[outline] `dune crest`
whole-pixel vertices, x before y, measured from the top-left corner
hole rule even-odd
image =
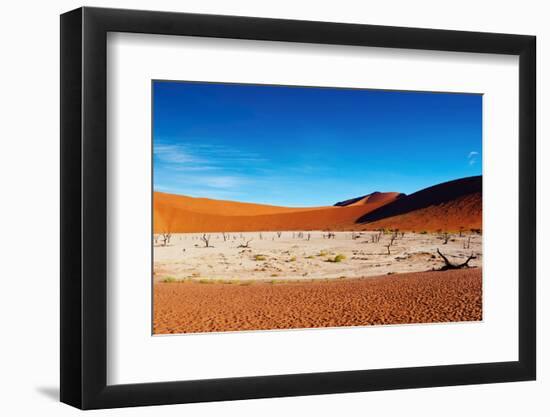
[[[461,229],[481,229],[482,217],[482,176],[459,179],[432,186],[409,195],[396,192],[377,192],[338,202],[334,206],[304,207],[298,208],[191,197],[159,192],[154,192],[153,200],[154,210],[154,233],[219,232],[317,230],[373,230],[381,228],[397,228],[401,230],[432,231],[438,230],[457,231]]]

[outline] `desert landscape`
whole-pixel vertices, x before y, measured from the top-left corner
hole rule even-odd
[[[335,203],[329,206],[294,208],[192,197],[156,192],[153,197],[154,217],[154,314],[153,333],[162,334],[323,327],[358,326],[386,324],[482,320],[482,176],[473,176],[435,185],[408,195],[397,191],[375,192]]]

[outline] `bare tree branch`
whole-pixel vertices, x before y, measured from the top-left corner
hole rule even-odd
[[[439,269],[439,270],[444,271],[442,270],[456,269],[469,268],[468,262],[476,258],[474,254],[473,253],[469,256],[465,262],[459,264],[455,264],[451,263],[447,257],[440,252],[438,248],[437,247],[437,252],[440,257],[444,260],[445,264],[444,266]]]

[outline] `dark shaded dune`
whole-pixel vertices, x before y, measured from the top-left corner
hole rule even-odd
[[[406,194],[394,192],[381,192],[375,191],[373,193],[350,199],[338,202],[333,205],[336,207],[345,207],[359,205],[363,205],[369,203],[377,203],[382,202],[386,203],[390,200],[400,198]]]
[[[407,196],[403,196],[362,216],[357,219],[356,223],[362,224],[376,222],[376,221],[406,214],[415,211],[425,209],[429,207],[444,205],[468,195],[475,194],[481,195],[482,189],[482,176],[474,176],[451,181],[436,185],[419,191]],[[481,211],[479,215],[481,218]]]
[[[439,230],[451,232],[458,232],[462,230],[482,229],[482,198],[481,193],[473,193],[458,198],[445,203],[431,206],[399,215],[388,217],[372,222],[360,224],[356,224],[354,228],[362,230],[397,229],[403,231],[417,231],[436,232]]]
[[[334,206],[341,207],[349,206],[350,205],[358,202],[363,199],[379,192],[373,192],[375,193],[365,195],[358,197],[342,201],[335,203]]]
[[[406,196],[406,194],[402,193],[386,193],[376,192],[371,194],[368,198],[368,203],[376,203],[383,202],[387,204],[388,200],[386,196],[391,194],[392,195],[394,200],[397,200]]]

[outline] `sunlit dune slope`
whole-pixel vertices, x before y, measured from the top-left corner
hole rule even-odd
[[[259,204],[204,198],[190,197],[182,195],[171,194],[160,192],[154,192],[154,199],[155,206],[157,205],[192,212],[207,214],[229,216],[249,216],[302,211],[309,211],[317,209],[323,209],[331,206],[321,207],[297,208]]]
[[[324,207],[292,208],[189,197],[155,192],[154,197],[154,230],[156,234],[164,231],[177,232],[265,231],[274,230],[334,230],[352,228],[358,218],[394,200],[399,193],[378,193],[373,202],[367,201],[361,204],[347,207],[328,206]]]

